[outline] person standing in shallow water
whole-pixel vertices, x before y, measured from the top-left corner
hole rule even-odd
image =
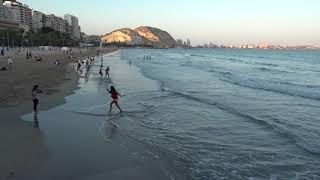
[[[102,64],[100,67],[99,74],[100,74],[100,78],[104,77],[103,76],[102,70],[103,66]]]
[[[106,90],[111,94],[112,101],[110,103],[109,114],[112,110],[112,105],[115,104],[118,108],[120,111],[121,114],[122,110],[118,104],[118,96],[120,95],[116,90],[114,86],[111,86],[109,91],[109,89]]]
[[[32,90],[32,94],[33,108],[33,109],[35,113],[39,112],[37,111],[37,107],[39,102],[39,94],[43,92],[40,90],[38,85],[35,85]]]
[[[105,70],[105,77],[108,77],[108,79],[110,75],[109,74],[110,69],[108,65]]]

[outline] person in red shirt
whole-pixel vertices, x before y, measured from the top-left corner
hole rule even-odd
[[[120,96],[120,95],[116,90],[114,86],[111,86],[109,91],[109,89],[106,90],[111,94],[112,101],[110,103],[110,107],[109,112],[113,111],[112,110],[112,105],[115,104],[118,108],[120,111],[121,114],[122,110],[118,104],[118,96]]]

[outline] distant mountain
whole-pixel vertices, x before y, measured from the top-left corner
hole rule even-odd
[[[106,43],[124,43],[127,45],[150,46],[153,47],[161,47],[168,48],[173,47],[177,44],[176,43],[175,39],[167,32],[154,27],[140,26],[134,30],[127,28],[123,28],[104,35],[101,38],[102,41]]]

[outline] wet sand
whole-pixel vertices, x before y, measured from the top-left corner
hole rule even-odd
[[[175,168],[170,166],[167,159],[162,158],[157,148],[152,147],[150,144],[139,141],[139,137],[134,138],[130,136],[130,127],[137,123],[134,118],[141,118],[148,113],[148,109],[138,103],[130,94],[154,90],[158,88],[157,83],[143,77],[137,68],[131,67],[125,62],[119,62],[119,52],[105,56],[104,64],[111,66],[111,79],[100,79],[98,72],[100,64],[97,60],[95,64],[91,69],[89,78],[80,77],[79,82],[79,87],[74,94],[66,97],[66,103],[48,110],[42,110],[36,118],[39,122],[39,133],[40,139],[33,143],[33,147],[42,151],[31,155],[30,161],[34,163],[31,169],[16,170],[16,179],[27,179],[40,180],[44,179],[61,180],[67,179],[88,180],[112,179],[116,180],[125,179],[153,179],[157,180],[176,179],[189,179],[172,173]],[[124,95],[120,100],[120,104],[128,114],[123,116],[119,116],[118,111],[114,106],[112,116],[107,116],[107,104],[110,99],[107,95],[106,88],[112,84],[116,84],[120,92]],[[31,113],[22,116],[23,121],[29,129],[32,129],[35,116]],[[111,119],[115,122],[120,125],[120,128],[113,126],[110,122]],[[87,110],[93,114],[86,114]],[[29,137],[26,137],[25,142]]]

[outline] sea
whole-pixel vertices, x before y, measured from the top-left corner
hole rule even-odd
[[[165,171],[168,179],[183,179],[202,180],[225,179],[307,179],[320,180],[320,51],[292,50],[231,49],[138,49],[122,49],[105,56],[102,64],[110,66],[111,78],[102,82],[97,73],[101,61],[97,61],[90,79],[80,79],[80,89],[72,96],[68,98],[63,108],[73,112],[85,119],[91,116],[106,121],[111,121],[116,128],[117,134],[128,140],[121,143],[129,152],[132,146],[141,146],[149,151],[133,150],[136,157],[143,159],[150,157],[165,161],[155,168],[160,171]],[[115,106],[112,114],[107,115],[107,94],[104,89],[113,84],[122,96],[118,102],[124,110],[123,114],[118,114]],[[112,140],[111,135],[106,130],[100,138]],[[97,125],[96,132],[102,127],[109,126],[105,123]]]

